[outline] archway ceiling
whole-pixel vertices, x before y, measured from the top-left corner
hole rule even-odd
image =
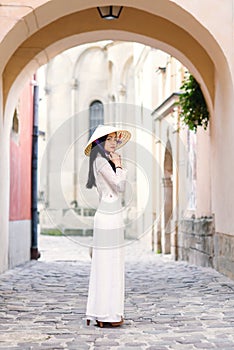
[[[97,40],[104,39],[117,39],[119,33],[119,39],[139,37],[152,39],[162,44],[160,48],[173,48],[175,58],[177,53],[181,53],[181,57],[177,57],[184,64],[188,66],[185,61],[190,62],[201,78],[206,96],[213,105],[214,93],[214,64],[205,49],[188,32],[169,20],[135,8],[125,7],[119,20],[115,21],[105,21],[99,17],[96,8],[92,8],[70,14],[57,19],[38,30],[24,41],[21,44],[16,50],[7,63],[3,72],[3,99],[5,103],[11,87],[16,79],[29,63],[37,57],[39,58],[38,66],[45,63],[54,56],[67,48],[65,42],[67,38],[75,38],[78,34],[82,35],[83,42],[87,42],[91,32]],[[82,43],[73,41],[73,46]],[[105,33],[108,33],[109,37],[105,37]],[[102,32],[102,36],[97,34]]]

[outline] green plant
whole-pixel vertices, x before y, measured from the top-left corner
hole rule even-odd
[[[55,236],[62,236],[62,234],[60,230],[56,229],[42,229],[40,233],[40,234],[44,235]]]
[[[189,73],[185,78],[182,83],[181,90],[182,91],[179,97],[178,105],[180,105],[180,115],[182,123],[188,126],[189,129],[195,132],[197,131],[197,127],[200,126],[207,130],[209,119],[209,112],[206,103],[205,99],[201,90],[200,86],[194,77]]]

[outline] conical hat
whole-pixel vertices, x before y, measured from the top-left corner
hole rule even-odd
[[[116,149],[118,149],[127,143],[131,136],[131,134],[129,131],[117,128],[117,127],[106,125],[98,125],[94,132],[91,136],[85,148],[84,152],[86,156],[89,156],[91,151],[92,146],[92,142],[102,137],[111,133],[116,132],[117,136],[117,142]]]

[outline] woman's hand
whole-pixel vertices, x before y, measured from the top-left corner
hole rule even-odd
[[[121,157],[118,153],[110,152],[110,159],[115,165],[115,167],[122,167],[121,158]]]

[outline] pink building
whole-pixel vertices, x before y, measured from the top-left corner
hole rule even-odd
[[[9,248],[8,253],[9,267],[16,265],[30,259],[31,237],[31,184],[32,147],[33,119],[33,86],[29,81],[23,89],[19,98],[18,105],[15,110],[12,126],[10,144],[10,193],[9,228]]]

